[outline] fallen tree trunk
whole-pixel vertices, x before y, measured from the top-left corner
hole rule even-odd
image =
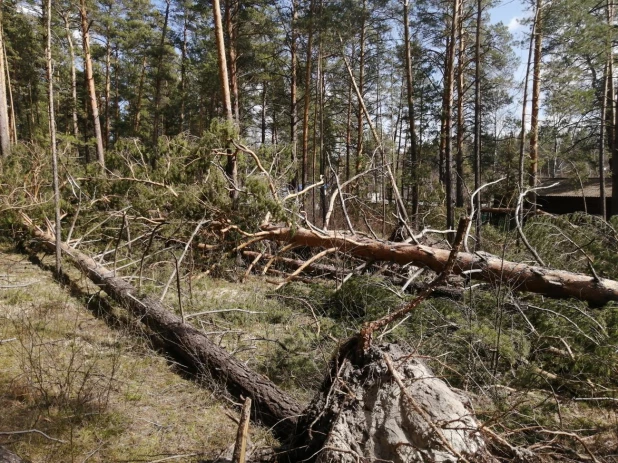
[[[1,446],[0,447],[0,463],[26,463],[25,461],[15,454],[11,452],[5,448]]]
[[[252,397],[254,416],[271,428],[279,438],[286,438],[295,432],[297,419],[303,410],[300,405],[267,378],[249,369],[240,361],[212,342],[202,333],[165,308],[159,300],[139,295],[134,287],[88,256],[62,242],[62,250],[81,270],[85,275],[150,329],[172,355],[176,356],[188,367],[207,377],[211,377],[224,384],[228,391],[236,397]],[[50,248],[55,248],[55,236],[43,231],[28,223],[30,230],[35,237]]]
[[[303,412],[300,406],[266,378],[253,372],[242,363],[211,342],[200,332],[166,309],[158,300],[138,295],[136,289],[88,256],[62,243],[62,251],[96,284],[148,327],[166,347],[186,364],[224,383],[228,390],[237,397],[243,396],[252,398],[255,415],[264,423],[271,426],[276,435],[289,444],[271,457],[272,462],[289,463],[301,461],[320,463],[386,460],[402,463],[421,463],[427,461],[495,462],[479,433],[480,428],[470,409],[463,405],[465,401],[431,373],[423,363],[396,346],[376,347],[358,357],[359,337],[354,337],[340,348],[311,407]],[[54,236],[30,225],[33,235],[50,248],[54,247]]]
[[[312,263],[305,268],[306,272],[313,275],[335,277],[343,277],[345,272],[340,268],[330,265],[324,264]],[[458,287],[453,287],[441,286],[434,289],[430,297],[444,297],[460,301],[463,297],[463,289]],[[262,256],[265,259],[273,259],[277,262],[279,262],[288,268],[297,269],[306,264],[305,261],[281,256],[274,256],[266,254]],[[412,282],[406,287],[406,292],[419,292],[424,290],[428,287],[428,283],[418,282]],[[385,278],[397,285],[404,285],[408,280],[402,275],[385,275]],[[254,259],[261,255],[259,252],[243,250],[242,255],[250,259]]]
[[[468,253],[459,253],[453,269],[453,275],[468,272],[471,278],[487,281],[491,283],[500,281],[515,290],[532,292],[554,297],[571,297],[586,301],[594,306],[602,306],[610,301],[618,301],[618,281],[598,278],[566,271],[506,261],[494,256],[484,256]],[[334,248],[353,256],[376,261],[390,261],[403,265],[411,263],[427,267],[436,272],[442,272],[451,251],[428,246],[399,243],[384,242],[357,235],[349,235],[339,232],[320,233],[302,228],[291,228],[272,226],[266,226],[260,236],[265,239],[313,247]]]

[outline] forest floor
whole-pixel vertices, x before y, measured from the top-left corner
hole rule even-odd
[[[0,444],[31,462],[197,462],[215,457],[235,442],[238,408],[222,388],[206,378],[189,378],[173,361],[161,355],[139,323],[131,320],[123,309],[113,304],[91,283],[67,263],[65,268],[72,283],[62,286],[51,276],[52,256],[41,256],[42,266],[5,244],[0,245]],[[190,274],[184,284],[182,310],[195,326],[254,370],[269,377],[300,402],[308,403],[317,389],[338,342],[358,330],[358,324],[345,317],[338,321],[334,308],[328,313],[319,302],[330,290],[331,282],[309,287],[295,283],[276,293],[266,276],[244,276],[244,269],[229,265],[224,278],[216,278],[204,271]],[[499,432],[510,431],[516,444],[534,448],[552,441],[544,461],[595,461],[616,462],[618,418],[615,407],[560,398],[552,388],[539,388],[537,382],[525,387],[514,377],[498,384],[467,392],[480,419]],[[250,439],[255,446],[272,446],[275,442],[267,429],[251,424]],[[349,293],[371,305],[386,306],[390,292],[382,288],[378,299],[373,302],[361,287],[351,286]],[[159,294],[168,275],[163,273],[150,283],[149,294]],[[181,312],[173,285],[164,300],[169,309]],[[401,328],[394,335],[398,342],[409,343],[416,338]],[[439,376],[448,352],[432,365]],[[451,300],[436,301],[427,304],[434,312],[441,304],[454,305]],[[551,457],[556,446],[571,458]]]
[[[23,458],[35,462],[122,462],[197,461],[215,456],[235,440],[237,426],[231,418],[239,414],[214,390],[202,387],[193,380],[184,378],[173,363],[157,353],[135,326],[118,316],[105,312],[92,296],[98,290],[74,273],[83,292],[80,296],[57,283],[49,272],[4,245],[0,249],[0,443]],[[265,430],[252,426],[252,440],[258,443],[269,437]],[[220,289],[229,301],[229,290]],[[46,258],[44,263],[51,264],[51,258]]]

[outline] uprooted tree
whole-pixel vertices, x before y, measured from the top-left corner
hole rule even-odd
[[[397,461],[491,461],[495,458],[533,460],[534,456],[522,438],[511,442],[500,435],[501,425],[481,414],[477,420],[467,400],[449,385],[445,372],[453,367],[439,358],[424,358],[414,349],[393,345],[389,333],[407,320],[410,332],[419,320],[409,317],[429,306],[449,335],[465,340],[469,366],[477,363],[474,356],[492,358],[487,374],[491,381],[474,387],[483,394],[500,389],[500,372],[519,369],[542,380],[558,392],[577,398],[582,391],[592,391],[591,400],[611,399],[612,380],[596,383],[581,374],[582,362],[592,363],[595,349],[604,354],[611,345],[598,342],[614,336],[601,319],[576,306],[582,318],[575,321],[553,309],[533,306],[528,293],[561,298],[568,304],[578,299],[596,307],[617,301],[618,282],[598,276],[607,273],[608,260],[593,260],[588,249],[571,242],[579,257],[585,256],[591,274],[572,272],[510,260],[483,252],[471,253],[458,249],[469,237],[469,229],[462,224],[453,242],[423,239],[427,235],[455,234],[453,230],[424,230],[419,233],[399,217],[404,242],[383,241],[373,231],[369,220],[363,228],[359,219],[372,208],[365,203],[360,210],[347,210],[343,183],[332,188],[326,217],[349,231],[328,231],[329,220],[321,228],[311,223],[302,207],[311,203],[305,196],[324,185],[323,181],[292,193],[269,175],[258,155],[237,143],[248,156],[243,162],[258,166],[259,175],[249,175],[237,207],[228,207],[225,187],[231,188],[222,166],[198,169],[194,175],[209,181],[187,185],[184,176],[202,160],[197,154],[188,155],[186,168],[175,170],[175,159],[160,163],[162,171],[151,171],[133,156],[109,159],[114,168],[105,180],[85,176],[67,179],[65,190],[71,222],[61,249],[94,282],[139,320],[184,367],[224,385],[231,397],[252,399],[254,419],[268,425],[282,441],[278,461],[356,461],[366,457]],[[328,277],[319,283],[335,287],[333,294],[343,291],[350,276],[381,275],[400,301],[399,307],[385,306],[380,314],[360,321],[352,317],[340,320],[346,331],[336,333],[340,340],[312,402],[306,408],[281,388],[217,345],[199,326],[188,321],[182,309],[182,282],[213,272],[239,274],[240,267],[247,278],[253,269],[277,275],[277,290],[297,279],[309,280],[315,274]],[[494,330],[480,325],[475,332],[472,310],[463,321],[452,314],[464,310],[472,293],[472,278],[488,282],[480,297],[496,297],[498,302],[488,310],[495,314]],[[571,347],[580,340],[568,334],[546,335],[532,310],[546,311],[562,319],[586,340],[578,352]],[[529,333],[517,327],[520,356],[503,348],[502,317],[515,318],[515,312]],[[534,440],[545,442],[539,435],[561,432],[560,436],[576,442],[564,451],[588,449],[577,433],[534,427]],[[16,214],[37,240],[52,248],[57,238],[23,215]],[[179,316],[170,308],[164,294],[176,282]],[[45,198],[37,196],[33,216],[40,224],[45,216]],[[540,221],[525,232],[546,229],[564,235],[556,223]],[[541,355],[552,355],[560,360],[550,372],[537,359]],[[613,369],[613,356],[594,367]],[[589,336],[580,321],[592,324],[596,332]],[[536,339],[537,350],[528,354],[529,337]],[[560,376],[574,365],[578,368],[563,381]],[[412,286],[418,294],[411,300],[404,291]],[[151,294],[162,286],[164,295],[158,298]],[[317,324],[324,306],[312,314]],[[25,201],[22,188],[11,193]],[[437,293],[450,299],[426,300]],[[434,341],[421,331],[421,343]],[[143,285],[147,271],[154,284]],[[439,304],[451,307],[441,315]],[[432,280],[425,278],[432,272],[439,275]],[[221,272],[226,261],[233,267]],[[171,275],[156,269],[171,269]]]
[[[461,461],[494,461],[479,431],[479,426],[469,406],[442,381],[434,376],[424,364],[392,344],[374,348],[371,343],[372,332],[399,318],[397,314],[367,325],[363,330],[340,347],[334,358],[321,390],[307,410],[303,412],[300,405],[267,379],[253,372],[178,316],[165,309],[160,301],[140,295],[134,287],[88,256],[62,242],[62,250],[84,274],[151,330],[168,352],[193,369],[207,373],[225,385],[229,393],[237,397],[247,396],[253,399],[255,418],[270,426],[285,444],[285,451],[278,461],[356,461],[364,455],[371,454],[375,458],[411,462],[438,461],[455,458]],[[438,278],[412,302],[399,310],[402,314],[410,311],[439,285],[452,270],[465,227],[460,225],[458,241]],[[55,236],[35,226],[26,215],[22,215],[24,223],[35,237],[51,248],[57,246]],[[371,422],[365,422],[367,410],[373,410]]]

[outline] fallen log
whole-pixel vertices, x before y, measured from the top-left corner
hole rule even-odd
[[[26,463],[25,461],[15,454],[11,452],[7,449],[1,446],[0,447],[0,463]]]
[[[62,250],[90,279],[149,328],[169,350],[186,364],[224,383],[227,389],[237,397],[252,397],[254,416],[273,428],[275,435],[289,444],[275,454],[265,456],[272,462],[345,462],[387,460],[415,463],[428,461],[495,462],[479,433],[480,427],[464,400],[431,372],[420,360],[394,345],[373,347],[359,359],[355,345],[359,338],[352,338],[352,343],[340,348],[311,407],[305,411],[292,399],[266,378],[253,372],[235,358],[213,343],[200,332],[169,311],[157,300],[139,295],[134,287],[86,255],[62,243]],[[54,246],[54,236],[30,225],[31,231],[36,238],[50,248]]]
[[[63,242],[61,247],[64,254],[70,258],[88,278],[124,307],[135,317],[147,326],[170,353],[178,358],[188,367],[207,377],[211,377],[224,384],[229,393],[238,398],[242,396],[252,398],[254,416],[268,426],[272,427],[278,438],[286,438],[295,432],[297,419],[302,411],[301,405],[280,389],[266,377],[252,371],[240,361],[212,342],[201,332],[165,308],[159,300],[139,294],[133,286],[85,254],[72,248]],[[33,236],[50,248],[55,248],[55,236],[35,227],[28,219],[24,219]]]
[[[465,272],[472,278],[494,283],[501,282],[508,285],[514,290],[531,292],[559,298],[571,297],[586,301],[593,306],[602,306],[611,301],[618,301],[618,285],[617,281],[560,270],[506,261],[494,256],[466,253],[459,253],[452,274],[461,274]],[[312,247],[336,248],[340,251],[356,257],[378,261],[389,261],[403,265],[412,263],[419,266],[424,266],[436,272],[442,272],[451,251],[428,246],[400,243],[384,242],[362,236],[345,234],[341,232],[328,232],[322,233],[302,228],[291,228],[269,225],[264,227],[260,238]]]
[[[313,275],[338,277],[343,277],[344,273],[341,268],[326,264],[312,263],[304,270]],[[444,297],[456,300],[462,300],[464,289],[456,287],[441,286],[436,288],[430,297]],[[297,269],[304,265],[306,261],[280,256],[273,256],[269,254],[265,254],[261,257],[265,259],[273,259],[287,267],[293,269]],[[424,291],[429,284],[421,282],[411,282],[406,289],[407,293]],[[404,285],[407,281],[404,276],[392,274],[384,276],[390,281],[399,286]],[[243,256],[250,259],[254,259],[258,257],[260,253],[253,251],[241,250]]]

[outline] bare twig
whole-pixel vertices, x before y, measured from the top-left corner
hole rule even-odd
[[[52,437],[41,431],[37,429],[31,429],[27,430],[13,431],[8,431],[0,432],[0,435],[16,435],[32,433],[38,434],[52,441],[65,444],[67,443],[67,441],[55,438]]]
[[[279,203],[279,199],[274,185],[272,179],[271,175],[266,171],[262,165],[260,160],[256,153],[247,147],[233,140],[231,141],[237,149],[243,152],[252,156],[255,161],[257,165],[259,170],[264,174],[267,179],[269,183],[269,187],[274,199]]]
[[[282,202],[298,197],[303,195],[309,191],[324,184],[325,182],[323,176],[321,176],[320,181],[314,184],[308,186],[302,190],[296,193],[292,193],[283,198]]]
[[[468,246],[468,240],[472,224],[472,219],[474,218],[475,212],[479,214],[482,212],[480,211],[475,211],[475,196],[480,193],[483,189],[487,187],[498,183],[507,178],[503,177],[495,181],[482,185],[472,193],[470,201],[471,206],[470,219],[471,219],[468,224],[463,242],[463,245],[466,252],[470,252]]]
[[[187,242],[181,256],[178,260],[177,265],[180,266],[193,241],[193,240],[201,228],[207,221],[202,219],[198,224]],[[177,272],[175,268],[167,283],[160,297],[160,301],[163,301],[171,283],[175,277]]]
[[[330,222],[330,219],[334,210],[334,207],[337,196],[341,195],[343,189],[349,184],[353,182],[359,178],[370,173],[377,168],[371,168],[354,176],[348,180],[340,184],[336,190],[332,194],[330,198],[329,205],[327,212],[325,216],[324,230],[327,230]],[[343,202],[343,196],[342,199]]]
[[[517,203],[515,214],[516,227],[519,235],[526,247],[534,257],[538,264],[542,266],[547,266],[533,247],[531,245],[524,234],[520,218],[520,210],[521,210],[524,197],[530,192],[533,191],[550,188],[559,184],[558,182],[551,185],[543,187],[539,187],[526,190],[522,193],[520,193]]]

